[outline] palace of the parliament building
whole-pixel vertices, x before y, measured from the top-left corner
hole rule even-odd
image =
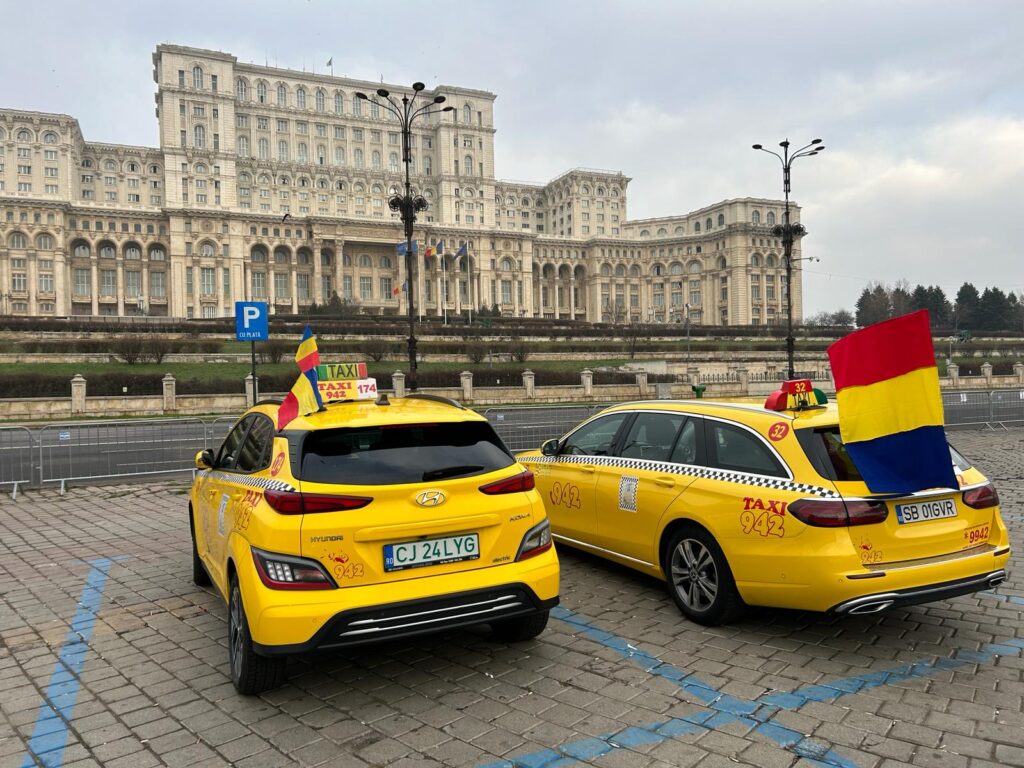
[[[403,228],[387,199],[404,188],[401,125],[376,99],[377,83],[242,63],[228,53],[159,44],[152,58],[160,145],[156,148],[85,141],[75,117],[0,108],[0,314],[37,316],[138,315],[207,318],[233,315],[235,300],[266,300],[277,313],[294,313],[336,295],[365,313],[406,312],[405,261],[395,253]],[[782,218],[782,201],[743,197],[664,218],[629,218],[627,187],[631,179],[620,172],[573,168],[544,184],[499,181],[494,164],[494,93],[442,85],[419,94],[424,103],[441,94],[454,109],[413,122],[411,156],[412,186],[430,205],[417,219],[416,309],[428,317],[491,306],[510,316],[679,323],[688,314],[693,324],[770,324],[785,321],[785,272],[780,241],[770,231]],[[794,320],[801,318],[800,261],[793,260]],[[425,249],[444,241],[444,263]],[[400,97],[408,88],[385,86]],[[465,243],[467,256],[455,257]]]

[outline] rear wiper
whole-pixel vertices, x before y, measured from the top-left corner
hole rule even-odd
[[[479,471],[485,468],[481,465],[458,465],[425,471],[422,477],[422,481],[427,481],[440,479]]]

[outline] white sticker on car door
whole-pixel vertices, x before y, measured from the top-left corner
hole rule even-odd
[[[619,508],[624,511],[637,512],[637,497],[638,477],[628,476],[623,476],[620,478],[619,493]]]
[[[229,501],[229,494],[223,494],[221,500],[218,511],[218,532],[221,536],[225,536],[225,517],[226,507]]]

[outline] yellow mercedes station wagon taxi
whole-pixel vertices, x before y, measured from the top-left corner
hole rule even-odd
[[[518,463],[483,417],[451,400],[416,394],[397,400],[344,401],[290,422],[282,432],[275,429],[276,404],[257,404],[238,421],[218,450],[207,450],[195,457],[199,471],[192,487],[189,509],[193,540],[193,576],[198,585],[214,584],[228,602],[229,659],[232,682],[245,695],[276,687],[284,678],[285,655],[415,635],[485,622],[499,640],[514,641],[536,637],[546,626],[549,610],[558,603],[559,567],[544,507],[531,473]]]
[[[900,498],[870,494],[843,446],[835,405],[777,412],[756,405],[690,400],[637,402],[608,408],[559,439],[547,441],[540,450],[517,455],[520,462],[533,470],[558,544],[571,545],[663,579],[682,613],[698,623],[713,625],[727,621],[743,604],[851,614],[872,613],[896,606],[932,601],[989,588],[1003,582],[1011,548],[994,487],[955,450],[949,449],[960,487],[923,492]]]

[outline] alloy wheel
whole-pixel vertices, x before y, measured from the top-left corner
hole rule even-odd
[[[683,538],[672,553],[671,568],[672,582],[681,602],[692,611],[701,612],[709,610],[714,604],[718,594],[719,586],[718,574],[712,554],[702,542],[692,538]]]

